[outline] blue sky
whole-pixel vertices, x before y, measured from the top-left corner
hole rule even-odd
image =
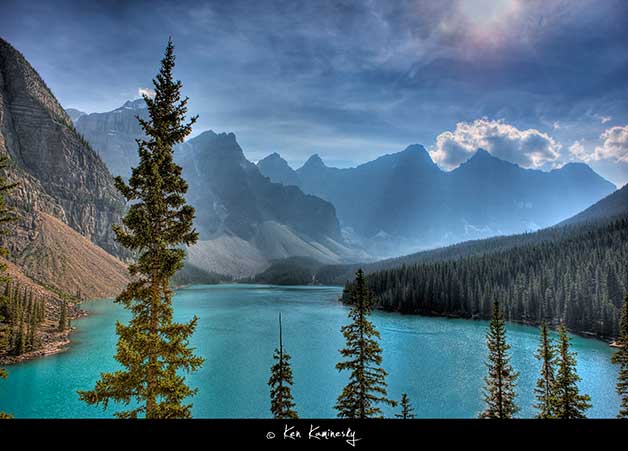
[[[191,112],[201,115],[195,133],[208,129],[235,132],[248,157],[254,161],[276,150],[295,167],[316,152],[330,165],[345,166],[364,162],[382,154],[400,151],[413,142],[423,144],[442,168],[454,168],[480,145],[498,156],[528,167],[549,170],[570,161],[584,161],[619,186],[628,181],[628,3],[622,0],[567,0],[311,1],[176,1],[3,1],[0,34],[21,51],[38,70],[64,106],[91,112],[112,110],[150,85],[169,34],[176,41],[177,73],[191,99]]]

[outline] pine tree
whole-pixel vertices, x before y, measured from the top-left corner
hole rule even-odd
[[[348,316],[353,322],[342,327],[341,331],[346,339],[346,347],[340,350],[341,355],[346,359],[335,366],[339,371],[350,370],[349,381],[338,398],[335,407],[338,411],[338,416],[342,418],[359,419],[375,417],[382,417],[382,413],[377,404],[384,403],[394,407],[397,403],[387,398],[387,384],[385,380],[387,373],[381,366],[382,360],[382,350],[378,342],[380,335],[371,322],[367,319],[373,308],[373,297],[367,286],[363,271],[359,268],[350,295],[350,303],[351,307]]]
[[[279,348],[275,349],[273,358],[276,362],[271,369],[271,376],[268,383],[271,389],[270,393],[271,401],[271,411],[275,419],[298,419],[298,414],[294,409],[295,405],[291,391],[291,387],[293,384],[293,376],[290,364],[291,356],[284,351],[282,331],[281,314],[279,316]]]
[[[556,355],[553,344],[550,338],[546,322],[542,321],[540,329],[540,343],[535,357],[541,361],[541,373],[534,390],[536,398],[538,402],[535,406],[539,412],[536,418],[545,419],[554,418],[553,399],[553,391],[555,380],[555,371],[554,366]]]
[[[63,300],[61,307],[59,319],[58,330],[59,332],[63,332],[66,330],[67,322],[67,304],[65,300]]]
[[[399,414],[395,414],[396,418],[406,419],[410,419],[415,418],[413,405],[412,406],[406,393],[403,393],[400,402],[401,411]]]
[[[554,387],[554,410],[556,418],[567,419],[573,419],[586,418],[585,411],[591,407],[589,395],[580,395],[577,383],[580,379],[576,371],[576,363],[575,352],[570,352],[570,342],[564,322],[559,329],[559,343],[557,353],[557,365],[558,365]]]
[[[110,400],[127,404],[133,400],[139,404],[137,408],[115,413],[118,418],[134,418],[143,415],[147,418],[190,418],[192,405],[182,403],[198,391],[187,386],[182,371],[190,372],[198,369],[203,362],[202,358],[195,356],[188,342],[197,324],[197,316],[187,323],[174,323],[170,278],[182,267],[185,253],[182,245],[193,245],[199,237],[193,227],[194,209],[185,203],[184,195],[187,191],[187,184],[181,175],[182,169],[173,160],[174,146],[191,133],[191,127],[198,117],[185,122],[188,98],[181,100],[181,82],[173,79],[175,59],[173,42],[169,40],[159,73],[153,81],[155,98],[144,96],[150,118],[146,120],[137,118],[147,138],[138,140],[139,165],[133,169],[127,185],[121,177],[116,178],[116,186],[130,204],[122,224],[114,227],[117,241],[137,255],[137,260],[128,267],[133,280],[115,300],[133,313],[128,325],[116,324],[116,332],[119,337],[115,358],[124,369],[111,373],[103,373],[93,390],[79,392],[81,399],[91,404],[101,404],[106,409]]]
[[[19,356],[25,353],[27,349],[27,337],[25,329],[24,324],[23,318],[20,318],[16,331],[15,346],[13,352],[14,355]]]
[[[487,365],[488,369],[488,375],[485,379],[485,395],[486,409],[480,414],[480,418],[501,419],[512,418],[519,409],[515,402],[516,395],[515,391],[516,381],[518,374],[511,366],[509,352],[510,347],[507,343],[505,321],[498,302],[494,301],[492,311],[492,315],[489,325],[489,331],[487,335],[487,345],[489,353]]]
[[[628,295],[626,295],[622,306],[619,329],[619,334],[617,342],[619,347],[613,358],[613,363],[618,364],[619,368],[618,379],[616,389],[621,401],[618,418],[628,419]]]

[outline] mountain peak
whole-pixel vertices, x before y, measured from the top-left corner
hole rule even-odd
[[[412,144],[408,146],[407,146],[405,150],[400,153],[411,152],[423,152],[427,153],[427,151],[424,146],[423,146],[419,144]]]
[[[439,170],[431,158],[424,146],[417,144],[411,144],[402,151],[384,155],[372,161],[363,164],[357,167],[370,167],[389,168],[404,167],[412,171],[428,169]]]
[[[499,158],[495,157],[483,148],[478,148],[475,153],[474,153],[470,159],[497,159]]]
[[[225,132],[217,133],[212,130],[206,130],[201,133],[197,136],[188,140],[191,141],[203,142],[212,141],[216,141],[220,142],[224,144],[229,144],[239,146],[237,143],[235,134],[232,132]]]
[[[327,167],[319,155],[316,153],[309,157],[309,158],[305,163],[302,168],[327,168]]]
[[[518,165],[499,158],[493,155],[484,149],[482,148],[478,148],[475,153],[457,168],[456,170],[463,168],[488,167],[518,167]]]
[[[561,167],[556,170],[561,171],[572,171],[589,172],[593,172],[593,170],[590,166],[585,163],[581,162],[570,162],[565,164]]]
[[[398,154],[402,156],[409,155],[415,157],[419,157],[419,159],[431,166],[436,166],[432,159],[427,150],[423,145],[417,144],[410,145],[403,151]]]
[[[581,162],[570,162],[565,164],[561,167],[557,169],[554,169],[550,172],[561,174],[567,177],[581,177],[594,178],[602,181],[613,191],[617,189],[615,185],[601,176],[592,169],[588,164]]]
[[[81,117],[86,115],[86,113],[77,109],[73,108],[64,109],[72,121],[76,123],[77,120]]]
[[[224,158],[242,161],[246,160],[243,152],[236,140],[235,134],[231,132],[216,133],[212,130],[206,130],[197,136],[188,140],[187,143],[202,153],[205,157],[210,156],[213,158]]]
[[[287,164],[286,160],[282,158],[282,157],[279,153],[275,152],[273,152],[259,161],[258,164],[264,162],[270,162],[285,163]]]
[[[286,160],[282,158],[280,154],[275,152],[257,162],[257,167],[263,175],[270,178],[273,182],[285,185],[292,185],[299,186],[300,182],[297,173],[289,165]]]
[[[147,107],[145,102],[143,98],[139,98],[141,99],[129,100],[127,101],[119,108],[116,110],[135,110],[146,109]]]
[[[20,52],[8,42],[0,37],[0,73],[2,77],[4,88],[12,92],[19,92],[29,99],[29,103],[36,104],[47,111],[57,122],[70,126],[73,123],[71,119],[38,73]]]
[[[262,159],[258,161],[257,165],[269,165],[286,167],[289,166],[286,160],[277,152],[273,152],[267,156]]]

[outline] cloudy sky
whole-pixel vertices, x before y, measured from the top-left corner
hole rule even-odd
[[[2,0],[0,35],[20,50],[38,70],[64,106],[91,112],[112,110],[150,85],[169,34],[176,41],[177,73],[191,102],[191,112],[201,115],[195,134],[207,129],[235,132],[248,157],[254,161],[277,150],[295,167],[316,152],[330,165],[346,166],[364,162],[382,154],[396,152],[413,143],[423,144],[443,169],[455,168],[478,147],[522,166],[549,170],[570,161],[584,161],[618,186],[628,182],[628,3],[624,0],[581,0],[287,1],[70,1]]]

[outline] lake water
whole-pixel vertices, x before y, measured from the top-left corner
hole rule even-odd
[[[335,417],[334,403],[347,379],[347,374],[338,372],[335,368],[344,339],[338,329],[347,322],[347,309],[336,301],[342,289],[334,287],[280,287],[249,285],[192,286],[178,291],[175,299],[176,320],[184,321],[199,315],[199,324],[192,343],[206,360],[202,369],[188,377],[190,384],[200,390],[194,399],[193,416],[212,418],[251,418],[270,417],[268,381],[274,347],[278,346],[277,315],[282,312],[285,350],[291,354],[295,381],[293,391],[298,412],[303,417]],[[403,392],[407,392],[419,417],[430,418],[475,417],[482,408],[482,384],[486,369],[484,365],[486,322],[422,317],[376,312],[372,318],[382,337],[381,344],[384,350],[383,365],[388,372],[389,396],[398,400]],[[73,323],[79,330],[72,335],[72,345],[67,352],[8,367],[9,379],[0,382],[0,409],[19,417],[43,418],[108,417],[114,412],[81,403],[76,394],[76,389],[91,389],[101,371],[115,370],[115,320],[126,321],[129,317],[121,307],[108,300],[84,303],[91,315]],[[590,417],[615,417],[620,402],[615,392],[617,369],[609,362],[613,351],[606,343],[574,336],[572,344],[578,355],[578,370],[582,379],[580,388],[592,397],[593,408],[588,413]],[[533,356],[539,336],[535,328],[508,324],[508,335],[515,368],[519,371],[518,396],[521,417],[533,417],[533,390],[540,366]],[[387,408],[386,417],[395,413]]]

